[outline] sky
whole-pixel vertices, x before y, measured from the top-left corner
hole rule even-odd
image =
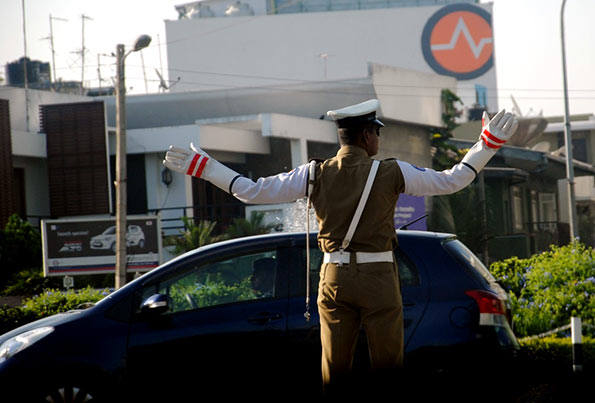
[[[83,18],[84,14],[85,61],[84,78],[87,86],[98,87],[101,78],[101,86],[110,86],[115,75],[115,50],[117,44],[123,44],[129,49],[140,34],[149,34],[152,38],[151,45],[144,51],[130,54],[126,60],[126,83],[129,94],[153,93],[159,91],[159,79],[155,70],[159,70],[167,80],[167,52],[164,20],[174,20],[179,18],[174,6],[190,2],[183,0],[24,0],[27,55],[31,59],[52,63],[50,40],[50,14],[53,28],[56,76],[65,80],[82,80]],[[511,110],[513,96],[524,115],[562,116],[564,112],[563,82],[560,27],[561,0],[493,0],[493,22],[499,106]],[[569,105],[570,114],[595,113],[595,24],[592,19],[595,14],[595,0],[567,0],[565,8],[565,36]],[[23,0],[0,0],[1,9],[0,20],[0,65],[15,61],[24,55],[23,14]],[[4,78],[4,69],[0,67],[0,77]]]

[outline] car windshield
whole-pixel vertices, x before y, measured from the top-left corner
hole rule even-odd
[[[115,234],[116,229],[115,226],[112,226],[108,228],[103,232],[104,235],[108,235]]]
[[[465,264],[469,267],[473,269],[481,275],[487,282],[492,283],[497,282],[493,276],[484,265],[471,250],[469,250],[460,240],[452,239],[445,242],[444,247],[451,252]]]

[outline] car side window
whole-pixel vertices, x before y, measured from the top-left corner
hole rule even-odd
[[[420,280],[419,272],[417,267],[411,259],[402,251],[400,247],[395,248],[395,255],[398,267],[401,284],[402,287],[410,287],[419,286],[421,281]]]
[[[316,246],[310,249],[310,283],[311,293],[317,293],[320,276],[320,270],[322,265],[323,257],[323,252]],[[304,262],[306,261],[306,257],[304,256]],[[305,249],[303,254],[305,255]]]
[[[276,293],[275,286],[277,271],[277,251],[265,251],[261,252],[235,256],[224,260],[213,261],[200,264],[192,263],[177,270],[176,274],[147,289],[143,294],[145,298],[155,292],[168,296],[170,313],[178,312],[262,298],[274,298]]]
[[[290,283],[291,295],[305,295],[306,283],[306,248],[302,247],[300,251],[299,259],[295,261],[293,272],[294,270],[293,277]],[[317,246],[316,242],[312,242],[310,249],[310,287],[311,295],[316,294],[318,289],[319,278],[320,270],[323,258],[323,254]]]
[[[400,279],[402,287],[412,287],[419,286],[421,282],[418,268],[415,264],[404,252],[399,246],[395,251],[395,255],[398,266]],[[320,270],[323,259],[323,252],[319,249],[317,243],[312,243],[310,249],[310,280],[311,294],[316,294],[318,289]],[[306,249],[302,247],[301,254],[301,258],[300,262],[296,267],[294,277],[290,284],[292,290],[290,295],[305,295],[305,275]]]

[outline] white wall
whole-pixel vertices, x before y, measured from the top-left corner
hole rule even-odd
[[[46,157],[47,152],[46,147],[46,138],[45,134],[24,131],[12,129],[11,132],[11,138],[12,154],[16,156],[37,157]]]
[[[457,82],[455,78],[430,73],[426,73],[381,65],[372,64],[370,68],[372,75],[372,81],[381,105],[380,115],[384,117],[399,121],[439,127],[443,125],[442,114],[441,91],[446,88],[456,92]]]
[[[192,20],[166,21],[169,77],[180,77],[180,82],[171,89],[176,92],[262,86],[277,84],[357,78],[368,76],[368,63],[376,63],[429,73],[434,73],[424,58],[421,46],[421,37],[425,23],[440,7],[399,8],[224,18],[212,18]],[[480,84],[488,88],[489,110],[497,110],[497,97],[491,97],[497,88],[495,68],[493,67],[479,78],[459,82],[459,94],[468,106],[475,102],[474,84]],[[477,5],[491,13],[491,4]]]
[[[26,91],[22,88],[12,87],[0,86],[0,99],[8,99],[9,103],[11,127],[12,131],[29,131],[35,133],[40,130],[39,109],[40,105],[55,104],[77,102],[89,102],[94,99],[78,95],[57,93],[46,91],[32,90],[30,89]],[[29,129],[27,130],[27,105],[28,103]]]
[[[50,215],[49,200],[49,192],[47,170],[47,159],[13,156],[13,168],[23,168],[25,177],[26,213],[29,216],[43,216],[45,217]]]
[[[147,192],[147,207],[149,210],[185,206],[187,205],[186,194],[186,188],[188,185],[185,176],[172,171],[172,183],[167,187],[162,181],[161,173],[164,169],[162,163],[163,157],[163,153],[146,153],[145,158],[146,186]],[[174,210],[161,210],[160,215],[162,220],[177,219],[186,213],[181,209],[176,209]],[[165,221],[161,224],[164,229],[170,226],[182,225],[182,221],[176,222]],[[165,231],[167,235],[177,234],[177,230],[172,231]]]

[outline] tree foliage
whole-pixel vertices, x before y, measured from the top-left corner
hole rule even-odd
[[[4,229],[0,231],[0,283],[5,284],[7,280],[15,274],[23,269],[37,268],[41,270],[42,264],[42,254],[41,237],[38,231],[34,228],[26,221],[22,219],[14,213],[9,219]]]
[[[443,110],[442,116],[443,128],[431,132],[431,143],[433,159],[433,169],[440,170],[448,169],[460,161],[466,152],[466,150],[461,150],[446,141],[453,137],[452,132],[458,125],[455,119],[461,115],[461,111],[458,104],[462,105],[462,101],[458,96],[448,89],[443,89],[441,93],[441,98]]]
[[[231,225],[221,234],[214,234],[217,222],[205,220],[195,223],[193,219],[186,217],[181,217],[186,229],[180,231],[180,235],[167,237],[164,241],[165,245],[174,245],[174,254],[180,254],[214,242],[218,242],[223,240],[247,236],[265,234],[270,232],[274,225],[269,225],[264,223],[264,212],[252,212],[250,219],[240,218],[234,219]]]
[[[480,231],[481,227],[477,225],[476,216],[469,213],[477,207],[477,192],[472,184],[464,189],[452,195],[436,196],[432,197],[432,213],[429,220],[429,226],[431,230],[441,232],[456,233],[462,241],[474,251],[479,251],[479,242],[482,238]],[[461,115],[460,106],[463,102],[457,95],[448,89],[444,89],[441,93],[441,98],[443,110],[442,116],[443,128],[431,132],[432,168],[439,171],[449,169],[462,160],[468,149],[460,149],[447,142],[453,137],[452,132],[458,125],[455,119]]]
[[[174,254],[180,254],[197,248],[202,246],[222,240],[224,237],[220,235],[214,235],[213,232],[217,223],[214,221],[202,220],[197,223],[195,223],[193,219],[184,216],[180,218],[184,222],[185,229],[180,231],[179,236],[172,236],[168,237],[164,240],[165,245],[174,245]]]
[[[240,218],[234,219],[231,225],[226,229],[225,233],[228,238],[235,238],[253,235],[257,235],[269,233],[274,226],[275,225],[268,225],[264,223],[264,212],[254,211],[251,214],[250,219]]]
[[[492,274],[508,289],[513,305],[513,328],[518,336],[527,336],[542,333],[569,324],[571,317],[579,317],[589,324],[595,320],[595,252],[592,247],[587,247],[579,241],[575,241],[565,246],[551,246],[550,250],[523,260],[516,257],[493,263],[490,267]]]

